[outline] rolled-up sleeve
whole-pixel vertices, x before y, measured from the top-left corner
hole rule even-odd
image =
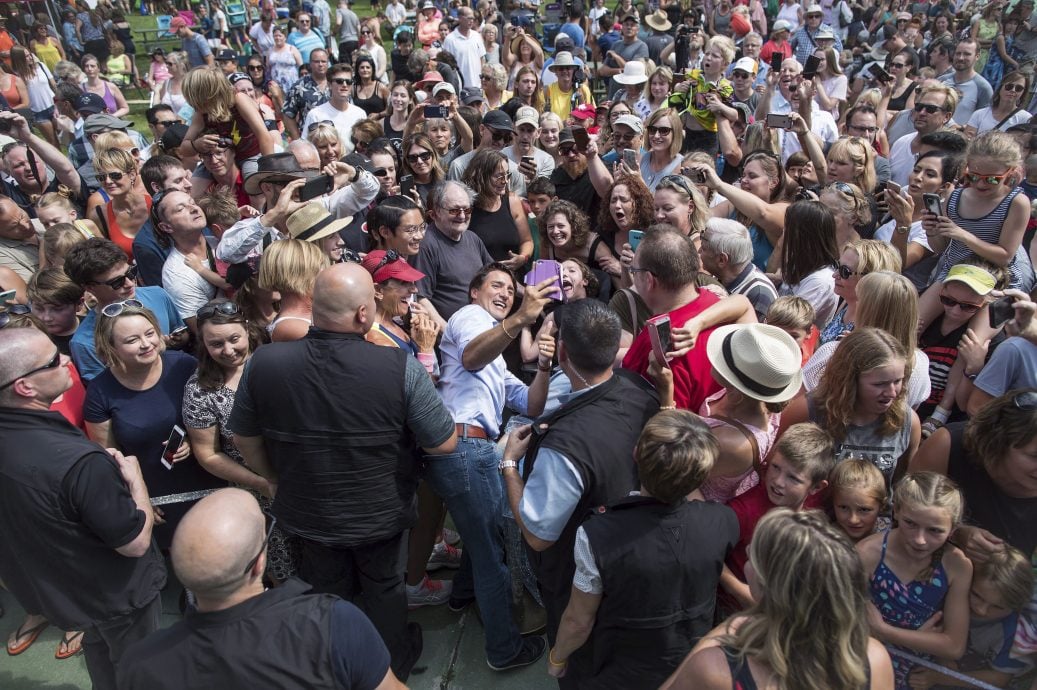
[[[375,176],[366,171],[362,171],[356,181],[326,196],[322,200],[329,213],[336,218],[342,218],[353,215],[365,208],[375,199],[380,188],[380,183]]]

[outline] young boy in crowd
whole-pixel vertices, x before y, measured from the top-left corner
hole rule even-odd
[[[209,228],[215,237],[216,242],[209,242],[215,252],[215,246],[224,233],[228,229],[241,219],[241,215],[235,199],[229,193],[217,191],[206,195],[197,201],[205,216]],[[208,282],[223,291],[233,290],[233,286],[227,282],[226,277],[229,264],[215,258],[216,272],[210,270],[200,263],[195,257],[191,257],[195,262],[187,264]],[[213,239],[207,236],[206,241]]]
[[[819,495],[828,485],[828,477],[835,464],[833,439],[825,430],[813,423],[802,423],[791,426],[780,438],[768,458],[767,466],[760,484],[732,500],[728,505],[734,510],[739,522],[739,540],[727,558],[721,578],[721,590],[720,603],[738,608],[745,608],[754,603],[744,576],[744,570],[748,557],[748,548],[757,523],[773,507],[786,507],[799,512],[811,498],[810,508],[819,504]]]
[[[790,334],[799,345],[803,356],[802,363],[805,365],[812,355],[816,347],[819,336],[819,332],[813,324],[816,314],[811,304],[802,298],[794,296],[783,296],[776,299],[769,308],[765,317],[765,323],[778,327]]]
[[[527,186],[527,198],[529,211],[528,216],[528,221],[534,244],[534,260],[540,257],[539,251],[541,238],[538,228],[538,218],[549,203],[556,198],[556,190],[554,185],[547,177],[538,177]]]
[[[48,335],[63,354],[70,356],[70,342],[80,323],[78,312],[84,307],[84,289],[69,278],[60,267],[51,266],[40,270],[32,278],[27,286],[27,293],[33,314],[42,322]]]

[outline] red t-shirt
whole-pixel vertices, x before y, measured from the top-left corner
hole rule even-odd
[[[695,347],[685,355],[670,362],[674,383],[674,400],[678,408],[697,412],[707,397],[720,390],[721,386],[713,379],[706,351],[706,344],[713,329],[707,329],[698,335]],[[646,377],[651,346],[648,328],[644,327],[635,338],[623,361],[622,367]],[[720,300],[717,296],[706,290],[699,290],[699,297],[688,304],[669,313],[671,328],[683,326],[686,322]]]
[[[793,57],[792,46],[787,40],[779,47],[773,40],[769,40],[761,47],[760,62],[766,64],[770,65],[771,57],[774,52],[779,52],[787,59]]]
[[[68,366],[71,375],[72,385],[69,390],[65,391],[59,400],[54,402],[50,407],[51,411],[59,412],[73,425],[85,431],[86,430],[83,410],[85,401],[85,388],[74,365],[70,362]]]

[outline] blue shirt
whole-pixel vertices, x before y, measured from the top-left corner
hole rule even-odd
[[[582,49],[585,45],[585,33],[580,25],[569,22],[565,22],[560,28],[559,31],[570,37],[573,41],[575,47]]]
[[[150,286],[162,286],[162,271],[164,263],[170,252],[170,248],[163,248],[157,241],[153,224],[149,218],[135,236],[132,246],[134,260],[139,270],[139,274],[144,284]]]
[[[299,51],[301,55],[303,63],[308,63],[310,54],[315,49],[325,49],[326,47],[323,35],[317,29],[312,29],[305,35],[297,31],[293,31],[287,38],[287,43],[296,47]]]
[[[206,65],[206,58],[213,53],[208,43],[202,34],[195,33],[191,37],[182,39],[181,46],[182,50],[187,54],[190,66],[195,67]]]
[[[83,382],[89,382],[103,372],[107,366],[96,356],[94,333],[97,317],[97,309],[88,312],[81,322],[70,342],[71,355]],[[155,313],[164,335],[174,329],[184,325],[171,298],[161,287],[137,287],[133,298],[143,303],[145,307]]]

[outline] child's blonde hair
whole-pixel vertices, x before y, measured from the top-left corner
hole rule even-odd
[[[784,329],[809,329],[816,318],[816,312],[812,305],[803,298],[795,296],[782,296],[772,302],[765,316],[765,323]]]
[[[52,226],[45,231],[43,236],[44,254],[48,266],[62,266],[66,255],[74,246],[87,239],[72,223],[59,223]]]
[[[199,67],[189,71],[184,77],[181,88],[184,98],[196,111],[206,114],[208,120],[218,122],[226,122],[232,119],[231,111],[234,105],[235,91],[226,77],[217,67]]]
[[[966,154],[966,159],[970,162],[977,158],[988,158],[997,162],[1006,168],[1016,168],[1022,164],[1022,149],[1014,137],[1006,133],[992,130],[979,135],[969,144]]]
[[[779,438],[775,447],[793,471],[808,478],[809,482],[813,486],[826,479],[831,472],[835,463],[834,444],[831,435],[817,424],[805,422],[790,426]]]
[[[879,469],[871,462],[862,458],[851,458],[838,463],[829,474],[829,486],[832,497],[838,490],[862,492],[875,501],[879,507],[879,512],[886,509],[888,501],[888,493],[884,477]]]
[[[1019,550],[1006,544],[1004,548],[991,554],[986,561],[976,562],[973,577],[974,581],[982,579],[990,581],[1002,596],[1002,606],[1014,612],[1019,612],[1029,604],[1033,593],[1034,583],[1034,573],[1029,559]]]
[[[949,512],[953,529],[959,525],[964,511],[964,499],[955,482],[944,475],[935,472],[926,471],[908,474],[896,484],[892,498],[894,517],[899,509],[906,506],[922,508],[943,508]]]
[[[53,206],[59,206],[63,209],[69,212],[74,212],[78,215],[75,207],[67,196],[58,192],[49,192],[40,196],[35,204],[35,208],[39,210]]]

